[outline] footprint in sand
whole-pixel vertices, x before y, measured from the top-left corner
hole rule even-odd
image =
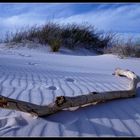
[[[27,55],[19,53],[20,56],[25,57],[31,57],[31,55]]]
[[[52,86],[48,86],[47,89],[52,90],[57,90],[58,88],[59,87]]]
[[[27,121],[20,116],[7,116],[3,117],[0,117],[0,131],[3,130],[11,129],[19,127],[21,127],[28,124]]]
[[[37,65],[37,63],[29,62],[28,61],[28,65],[34,65],[32,66]]]
[[[65,81],[70,82],[74,82],[75,80],[71,78],[66,78]]]

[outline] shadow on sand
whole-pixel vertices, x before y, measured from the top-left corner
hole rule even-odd
[[[138,87],[136,96],[132,98],[122,99],[118,99],[113,101],[109,101],[105,103],[101,103],[93,106],[89,106],[82,108],[79,109],[75,111],[62,111],[44,118],[42,119],[60,124],[64,130],[65,131],[76,131],[79,136],[85,135],[84,136],[88,135],[89,136],[136,136],[140,135],[138,131],[140,130],[140,123],[139,124],[137,120],[140,122],[140,110],[139,106],[140,100],[140,87]],[[130,123],[127,124],[128,121],[133,122],[132,127]]]

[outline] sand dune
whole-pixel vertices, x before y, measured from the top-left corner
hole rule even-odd
[[[0,94],[12,98],[30,102],[41,105],[45,105],[54,101],[55,97],[60,95],[73,96],[84,94],[87,94],[92,91],[108,91],[128,89],[129,80],[125,78],[116,77],[112,75],[113,72],[116,67],[120,67],[125,69],[129,69],[140,75],[140,63],[139,59],[120,59],[113,55],[91,56],[78,56],[46,53],[39,52],[35,50],[20,50],[10,49],[10,50],[1,48],[0,53]],[[16,111],[0,109],[0,135],[3,136],[139,136],[140,124],[140,112],[139,105],[140,99],[139,97],[140,91],[138,86],[136,98],[124,99],[117,100],[86,107],[73,111],[65,110],[43,118],[33,119],[29,114]]]

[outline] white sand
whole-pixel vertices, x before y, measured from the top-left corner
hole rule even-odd
[[[111,55],[91,56],[90,52],[79,53],[77,57],[76,54],[67,50],[63,50],[59,53],[49,53],[47,48],[34,50],[25,48],[13,49],[5,49],[1,43],[0,48],[0,94],[11,98],[23,100],[42,105],[50,103],[54,100],[56,96],[63,95],[74,96],[88,93],[91,91],[101,91],[120,90],[127,89],[128,87],[129,80],[125,78],[115,77],[112,74],[115,68],[118,67],[125,69],[130,69],[140,76],[140,58],[119,59],[118,57]],[[137,95],[135,98],[121,99],[83,108],[73,111],[65,110],[52,115],[36,119],[31,117],[29,114],[12,110],[0,109],[0,136],[92,136],[140,136],[140,110],[139,105],[140,99],[139,95],[140,93],[140,89],[138,86]]]

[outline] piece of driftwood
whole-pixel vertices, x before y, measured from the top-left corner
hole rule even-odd
[[[40,116],[49,115],[66,108],[81,106],[82,106],[93,103],[94,102],[100,102],[104,101],[109,100],[120,98],[126,98],[130,97],[135,96],[136,92],[137,84],[139,82],[139,78],[135,73],[128,70],[123,70],[119,68],[117,68],[113,74],[114,75],[118,76],[122,76],[126,77],[130,79],[130,83],[129,88],[128,90],[113,91],[105,92],[92,92],[88,94],[71,97],[66,96],[62,96],[56,97],[56,98],[55,102],[48,105],[43,105],[45,106],[38,105],[23,101],[9,98],[2,96],[0,96],[0,107],[2,107],[8,109],[12,109],[20,111],[27,112],[31,114],[36,116]]]

